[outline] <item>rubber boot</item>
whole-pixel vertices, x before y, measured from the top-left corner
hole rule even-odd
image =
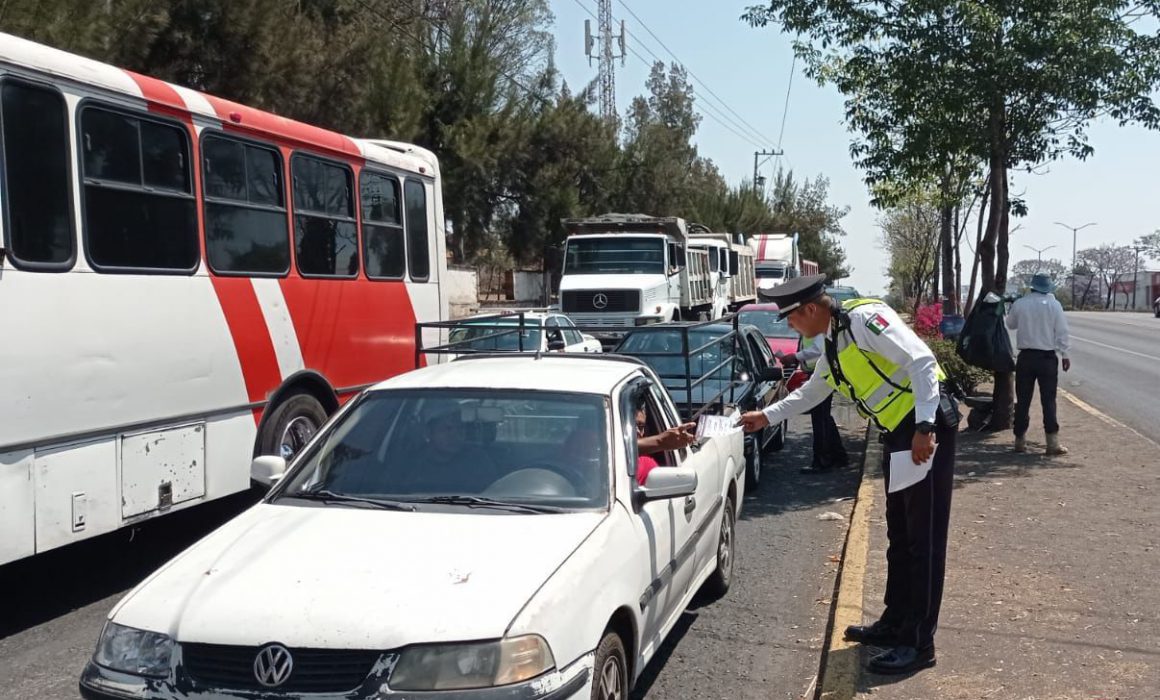
[[[1026,445],[1026,441],[1025,436],[1015,436],[1014,451],[1018,453],[1023,453],[1027,451]]]
[[[1047,441],[1047,447],[1046,454],[1050,456],[1055,455],[1064,455],[1069,453],[1069,449],[1059,443],[1059,433],[1055,433],[1046,435]]]

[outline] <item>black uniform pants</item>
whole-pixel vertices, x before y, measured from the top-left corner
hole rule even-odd
[[[882,623],[896,629],[904,645],[922,649],[932,645],[937,626],[944,585],[948,531],[958,426],[949,426],[941,419],[936,422],[936,450],[931,469],[921,481],[909,487],[886,496],[886,511],[888,546],[886,555],[888,571]],[[890,452],[910,451],[914,433],[912,416],[895,430],[884,435],[883,471],[889,489]]]
[[[1059,363],[1055,351],[1025,349],[1020,351],[1016,363],[1016,403],[1014,421],[1014,435],[1025,436],[1030,424],[1029,411],[1034,395],[1036,382],[1039,386],[1045,433],[1050,435],[1060,431],[1057,420],[1056,401]]]
[[[831,414],[833,392],[828,397],[809,412],[812,426],[812,462],[815,466],[841,464],[847,463],[848,457],[842,441],[841,435]]]

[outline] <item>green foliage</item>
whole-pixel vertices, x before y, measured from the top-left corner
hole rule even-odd
[[[798,230],[804,254],[833,276],[844,276],[844,254],[837,242],[845,210],[829,205],[826,178],[800,184],[784,173],[770,198],[745,186],[729,187],[712,161],[698,153],[694,140],[700,120],[686,70],[679,66],[653,65],[644,94],[634,100],[622,124],[609,124],[593,113],[593,86],[573,94],[554,67],[548,0],[459,0],[445,4],[413,0],[8,0],[0,4],[0,30],[296,119],[350,134],[414,142],[435,152],[440,159],[450,249],[456,262],[535,265],[552,257],[563,236],[559,219],[615,211],[682,216],[722,232],[753,234],[765,230]]]
[[[931,349],[943,370],[962,390],[967,395],[974,395],[980,385],[990,381],[991,377],[990,373],[966,363],[957,355],[955,341],[929,338],[925,341]]]

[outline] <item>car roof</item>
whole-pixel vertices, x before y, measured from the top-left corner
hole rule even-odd
[[[501,353],[495,355],[471,356],[410,371],[374,385],[371,391],[405,389],[437,389],[441,388],[543,390],[601,395],[610,395],[616,386],[643,367],[642,363],[633,359],[618,356],[600,357],[560,354],[543,354],[538,357],[532,354]]]
[[[518,325],[520,318],[519,313],[487,313],[485,314],[478,314],[458,320],[456,323],[461,323],[466,324],[470,323],[477,324],[483,323],[506,324]],[[562,314],[554,312],[523,312],[523,316],[525,323],[530,322],[543,321],[550,316],[557,316]]]
[[[749,311],[767,311],[776,313],[780,311],[779,305],[775,303],[754,303],[752,304],[747,304],[741,307],[738,311],[738,313]]]

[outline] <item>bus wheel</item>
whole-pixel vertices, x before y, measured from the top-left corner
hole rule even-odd
[[[309,442],[328,417],[324,408],[311,394],[295,394],[277,406],[267,421],[260,440],[259,454],[279,456],[289,462]]]

